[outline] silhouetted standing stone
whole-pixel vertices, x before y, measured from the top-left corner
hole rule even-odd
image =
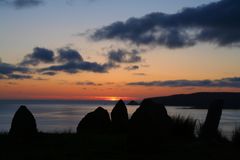
[[[113,123],[113,129],[117,131],[125,131],[127,128],[128,120],[128,116],[127,107],[126,107],[124,102],[121,100],[119,100],[113,109],[111,113],[112,125]]]
[[[172,121],[170,117],[168,116],[166,108],[165,109],[164,105],[154,102],[153,101],[149,99],[144,99],[139,108],[135,111],[131,118],[131,128],[134,129],[138,130],[140,129],[145,132],[157,131],[158,130],[162,132],[160,133],[168,133],[170,128],[171,128],[171,123]]]
[[[139,103],[133,100],[132,100],[127,104],[130,105],[139,105]]]
[[[145,151],[148,150],[152,150],[158,148],[158,145],[166,142],[167,143],[172,138],[169,138],[172,130],[172,119],[168,116],[166,108],[161,104],[155,102],[150,99],[146,99],[144,100],[143,100],[140,106],[133,114],[130,120],[129,128],[128,143],[129,141],[128,146],[133,149],[136,150],[141,150]]]
[[[109,114],[108,114],[107,110],[103,109],[102,107],[98,107],[95,111],[88,113],[80,122],[77,127],[77,133],[86,132],[105,132],[109,127],[111,123]]]
[[[203,138],[213,138],[217,136],[218,132],[218,128],[221,117],[223,105],[223,100],[215,100],[214,102],[210,104],[206,118],[204,123],[201,129],[200,137]]]
[[[37,132],[37,128],[35,119],[31,112],[24,106],[20,106],[20,107],[17,111],[14,116],[11,124],[11,128],[9,132],[10,135],[24,137],[35,135]]]

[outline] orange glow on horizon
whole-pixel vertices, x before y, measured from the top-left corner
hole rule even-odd
[[[111,96],[107,96],[105,97],[95,97],[96,100],[100,100],[113,101],[117,101],[121,99],[124,100],[139,100],[139,98],[133,97],[125,97]]]
[[[199,87],[162,87],[154,86],[150,87],[140,86],[127,86],[120,82],[114,82],[114,84],[104,84],[104,81],[97,81],[105,85],[97,86],[87,86],[75,85],[75,80],[70,81],[70,79],[68,83],[58,83],[58,81],[54,79],[50,80],[42,81],[27,80],[21,81],[2,81],[0,84],[0,100],[48,100],[97,100],[116,101],[120,99],[127,101],[132,100],[141,100],[145,98],[152,97],[156,97],[172,95],[177,94],[186,94],[198,92],[239,92],[239,88],[235,88]],[[105,83],[109,81],[111,80],[105,80]]]

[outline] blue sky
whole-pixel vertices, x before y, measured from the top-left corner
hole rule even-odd
[[[0,11],[0,22],[1,26],[0,31],[0,48],[1,58],[7,61],[17,61],[14,57],[15,55],[18,60],[23,55],[30,51],[34,46],[43,46],[53,48],[59,47],[73,43],[78,39],[72,35],[79,33],[82,33],[89,29],[93,29],[104,26],[116,21],[123,21],[131,17],[140,17],[146,14],[154,12],[175,13],[185,7],[191,7],[209,3],[214,0],[197,0],[199,1],[191,0],[172,0],[168,1],[164,0],[108,0],[53,0],[49,1],[45,0],[43,4],[36,6],[16,9],[15,7],[1,4]]]

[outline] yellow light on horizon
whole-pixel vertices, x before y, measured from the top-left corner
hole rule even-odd
[[[108,100],[112,101],[116,101],[120,99],[119,97],[109,97]]]
[[[113,101],[117,101],[121,99],[124,100],[135,100],[139,98],[131,97],[125,97],[111,96],[106,96],[104,97],[96,97],[94,98],[100,100]]]

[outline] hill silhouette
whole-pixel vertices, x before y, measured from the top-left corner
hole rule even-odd
[[[158,103],[160,103],[169,106],[190,106],[194,108],[208,108],[208,104],[210,104],[212,100],[217,99],[221,99],[225,102],[224,103],[223,109],[240,109],[240,92],[197,92],[199,93],[185,94],[179,94],[170,96],[156,97],[148,98]]]

